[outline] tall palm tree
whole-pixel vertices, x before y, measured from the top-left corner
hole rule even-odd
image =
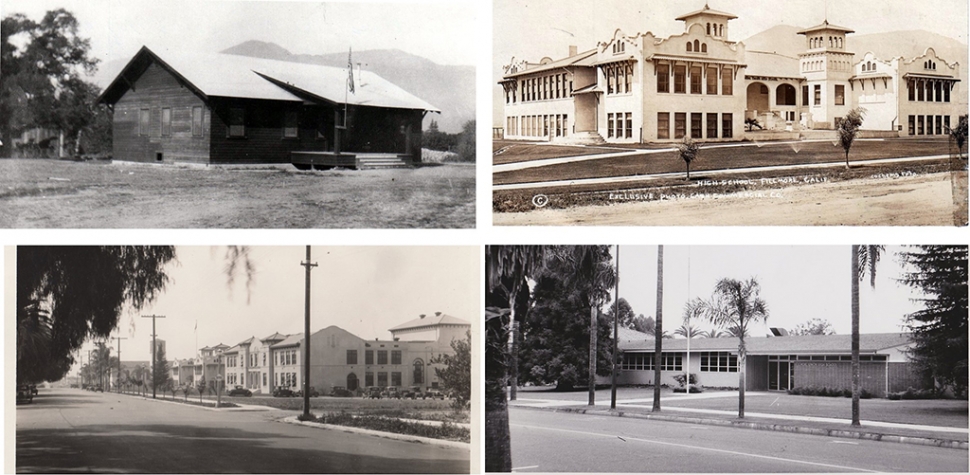
[[[760,298],[760,286],[756,279],[752,277],[746,281],[742,281],[726,278],[722,279],[716,284],[712,298],[709,302],[705,302],[702,313],[715,325],[719,327],[733,327],[739,340],[738,355],[739,397],[739,419],[744,417],[746,353],[745,337],[748,333],[749,325],[754,322],[765,321],[768,317],[768,309],[764,300]]]
[[[37,362],[46,361],[46,355],[49,350],[52,330],[49,312],[41,306],[37,300],[30,300],[18,308],[17,323],[17,383],[22,384],[41,380],[42,368],[38,367]]]
[[[660,399],[661,395],[661,365],[662,343],[664,332],[662,328],[663,281],[663,245],[658,245],[657,270],[657,287],[656,310],[656,323],[654,335],[655,344],[654,365],[654,393],[652,411],[658,413],[661,409]]]
[[[486,471],[495,472],[511,472],[511,461],[508,409],[505,388],[508,382],[509,354],[508,346],[511,318],[511,310],[520,292],[528,291],[528,286],[523,284],[543,267],[548,248],[541,246],[511,245],[507,246],[486,246],[486,305],[495,304],[499,307],[490,306],[486,310],[485,329],[486,335],[485,358],[485,431]]]
[[[851,278],[851,364],[852,386],[852,426],[861,426],[860,415],[860,396],[861,390],[860,377],[859,340],[860,336],[859,283],[865,276],[868,268],[871,287],[875,288],[876,269],[880,256],[884,249],[883,245],[852,245]]]

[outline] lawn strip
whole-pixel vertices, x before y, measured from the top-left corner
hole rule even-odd
[[[470,429],[445,422],[438,424],[430,425],[417,422],[405,421],[392,417],[365,415],[355,415],[344,412],[338,413],[328,413],[315,418],[311,422],[360,428],[378,431],[460,442],[470,443]]]

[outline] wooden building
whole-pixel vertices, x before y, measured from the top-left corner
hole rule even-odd
[[[352,74],[348,69],[222,54],[208,55],[167,54],[165,59],[143,46],[97,100],[113,109],[113,155],[116,160],[147,162],[184,162],[210,164],[290,163],[292,152],[345,152],[407,155],[410,160],[419,162],[422,118],[429,112],[441,112],[433,106],[372,73],[363,70]]]

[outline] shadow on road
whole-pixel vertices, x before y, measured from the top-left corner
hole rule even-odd
[[[33,397],[32,403],[17,406],[17,411],[41,409],[62,408],[70,408],[92,403],[101,402],[101,395],[96,393],[84,394],[86,393],[47,393],[42,391]]]

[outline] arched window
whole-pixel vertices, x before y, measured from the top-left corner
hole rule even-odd
[[[724,34],[723,31],[724,26],[722,23],[719,27],[719,32],[718,36],[722,36],[722,38]]]
[[[701,52],[706,53],[707,53],[707,47],[706,43],[702,43],[701,46]]]
[[[413,364],[413,375],[414,385],[420,385],[424,384],[424,362],[420,359],[416,359]]]
[[[707,35],[710,36],[711,34],[711,24],[709,23],[706,24]]]
[[[700,47],[699,40],[697,40],[695,39],[693,43],[694,43],[694,50],[695,52],[699,52],[700,51]]]
[[[689,41],[688,41],[686,46],[687,48],[687,52],[692,52],[693,50],[693,46],[691,42]]]
[[[349,373],[346,379],[346,386],[348,390],[352,391],[356,391],[359,385],[359,381],[355,373]]]

